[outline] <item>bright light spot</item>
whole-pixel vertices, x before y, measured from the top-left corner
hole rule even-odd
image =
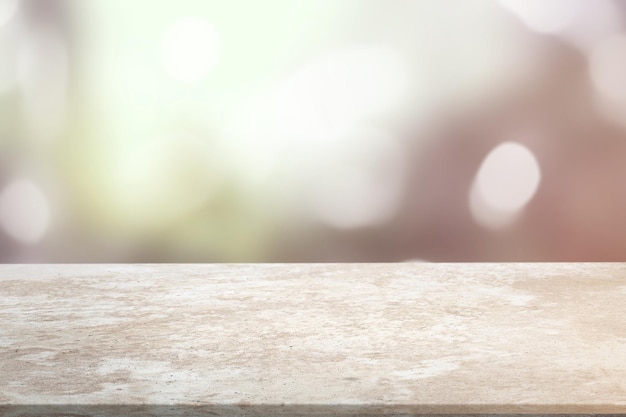
[[[486,203],[498,210],[513,211],[520,209],[531,199],[537,188],[540,177],[539,167],[533,154],[523,145],[512,142],[506,142],[494,148],[485,159],[477,174],[476,182],[477,190]]]
[[[207,77],[217,64],[220,51],[220,37],[216,28],[204,19],[197,17],[185,17],[176,21],[168,28],[163,37],[161,45],[161,55],[162,63],[171,76],[177,80],[185,82],[197,82]]]
[[[48,227],[50,219],[50,209],[47,201],[40,188],[30,181],[23,179],[19,179],[14,181],[5,188],[0,196],[0,223],[6,232],[12,237],[18,241],[27,244],[35,243],[42,238]]]
[[[311,176],[309,185],[305,187],[314,215],[321,221],[335,228],[344,229],[358,228],[380,224],[389,219],[397,209],[401,199],[404,182],[405,166],[400,145],[383,132],[362,130],[352,133],[363,141],[343,150],[338,149],[322,158],[311,158],[310,163],[317,165],[317,170],[309,169],[305,171]],[[349,140],[343,143],[350,144]]]
[[[281,125],[294,134],[309,137],[323,137],[337,132],[396,110],[411,93],[411,71],[403,56],[395,51],[384,47],[374,46],[361,46],[335,51],[313,61],[287,83],[278,110]]]
[[[0,26],[4,25],[11,20],[16,13],[19,5],[19,0],[0,0]]]
[[[527,27],[534,31],[542,33],[556,33],[565,29],[577,18],[584,8],[586,0],[501,0],[502,4],[518,16]]]
[[[499,145],[488,154],[478,171],[470,192],[470,208],[475,219],[484,226],[492,228],[504,227],[509,224],[533,197],[538,187],[540,180],[540,168],[534,155],[523,145],[513,142],[506,142]]]
[[[616,36],[604,42],[593,51],[591,58],[590,68],[592,81],[598,92],[605,98],[613,101],[626,102],[626,79],[624,76],[626,69],[626,36]]]

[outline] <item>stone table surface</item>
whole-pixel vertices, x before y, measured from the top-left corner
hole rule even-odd
[[[297,415],[524,414],[626,414],[626,264],[611,263],[593,264],[453,264],[401,263],[397,264],[268,264],[0,265],[0,415]]]

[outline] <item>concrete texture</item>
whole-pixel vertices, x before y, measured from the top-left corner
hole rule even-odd
[[[626,264],[447,264],[405,263],[401,264],[93,265],[0,265],[0,415],[315,415],[508,414],[518,413],[551,414],[626,414]]]

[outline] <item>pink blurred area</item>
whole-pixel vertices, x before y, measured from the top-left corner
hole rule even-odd
[[[626,162],[626,3],[616,0],[465,0],[462,5],[451,0],[383,0],[302,2],[269,0],[147,2],[143,1],[0,0],[0,262],[203,262],[626,261]]]

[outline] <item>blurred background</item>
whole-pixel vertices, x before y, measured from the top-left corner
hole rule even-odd
[[[258,262],[465,261],[626,261],[626,130],[626,0],[179,0],[175,1],[73,0],[0,0],[0,262]]]

